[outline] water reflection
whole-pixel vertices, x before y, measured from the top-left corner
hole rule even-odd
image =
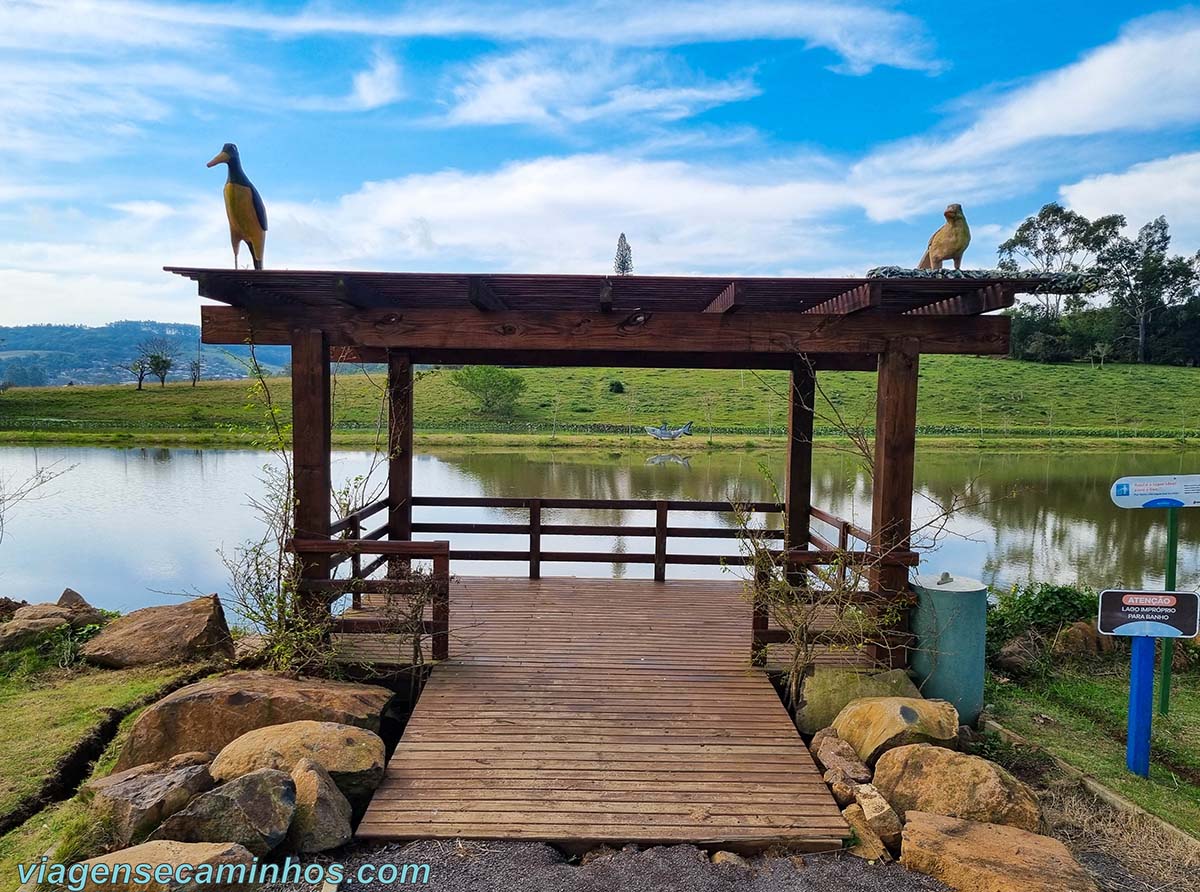
[[[77,465],[40,500],[20,507],[0,548],[0,594],[31,600],[51,599],[69,584],[102,606],[127,609],[169,599],[165,592],[222,591],[226,577],[216,549],[231,547],[257,533],[248,495],[261,491],[260,472],[270,456],[255,451],[156,449],[40,449],[0,448],[0,476],[23,476],[41,464]],[[1082,580],[1095,585],[1161,586],[1165,531],[1162,512],[1118,510],[1108,501],[1108,484],[1120,475],[1200,471],[1200,456],[1175,454],[1107,454],[987,455],[964,451],[918,454],[916,512],[923,519],[968,490],[973,503],[954,517],[951,533],[926,560],[925,570],[947,570],[1005,584],[1028,579]],[[418,495],[773,501],[783,474],[783,454],[738,452],[690,455],[687,462],[653,460],[663,455],[650,448],[634,452],[470,450],[418,455],[413,480]],[[814,503],[861,525],[869,526],[869,480],[857,460],[838,453],[819,450],[814,463]],[[627,535],[618,537],[545,537],[545,551],[602,551],[630,555],[653,551],[651,539]],[[601,511],[544,510],[543,523],[591,523],[630,526],[653,525],[652,512],[610,509]],[[1200,511],[1181,512],[1180,585],[1200,584]],[[417,508],[417,520],[524,522],[527,512],[515,509]],[[651,566],[617,559],[614,563],[546,564],[544,574],[649,577]],[[524,536],[451,536],[462,547],[517,550],[526,547]],[[674,539],[672,551],[736,553],[736,540]],[[334,456],[335,481],[368,471],[369,455],[341,451]],[[456,574],[523,574],[526,564],[455,562]],[[673,511],[672,525],[734,525],[731,516]],[[670,567],[670,576],[711,576],[719,567]]]

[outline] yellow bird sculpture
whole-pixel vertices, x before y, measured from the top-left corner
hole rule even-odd
[[[243,171],[237,146],[227,142],[218,154],[206,166],[210,168],[223,163],[228,166],[228,175],[224,190],[224,198],[230,230],[235,269],[237,268],[240,243],[245,242],[250,249],[255,269],[262,269],[266,232],[268,227],[265,207],[260,195]]]
[[[930,239],[927,248],[918,265],[918,269],[941,269],[944,261],[950,259],[954,260],[954,269],[960,269],[962,257],[970,242],[970,231],[960,204],[955,203],[948,206],[944,213],[947,222],[936,231]]]

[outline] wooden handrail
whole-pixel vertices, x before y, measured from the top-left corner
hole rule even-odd
[[[382,510],[386,510],[388,506],[388,497],[384,496],[332,523],[330,529],[331,534],[336,534],[348,530],[355,521],[359,523]]]

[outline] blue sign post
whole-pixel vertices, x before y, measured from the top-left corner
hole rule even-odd
[[[1200,507],[1200,475],[1163,475],[1154,476],[1122,477],[1111,486],[1110,495],[1115,505],[1124,508],[1165,508],[1167,513],[1167,545],[1165,586],[1169,590],[1174,589],[1176,584],[1178,541],[1178,508]],[[1173,638],[1167,638],[1163,644],[1159,702],[1159,713],[1165,717],[1169,712],[1174,644]]]
[[[1163,592],[1108,590],[1101,593],[1099,603],[1098,632],[1105,635],[1132,637],[1130,689],[1128,709],[1127,766],[1130,771],[1143,777],[1149,776],[1156,646],[1157,639],[1192,638],[1200,632],[1200,594],[1193,592]]]

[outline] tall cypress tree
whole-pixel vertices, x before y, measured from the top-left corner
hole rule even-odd
[[[624,233],[622,232],[619,237],[613,267],[615,273],[619,275],[629,275],[633,272],[632,251]]]

